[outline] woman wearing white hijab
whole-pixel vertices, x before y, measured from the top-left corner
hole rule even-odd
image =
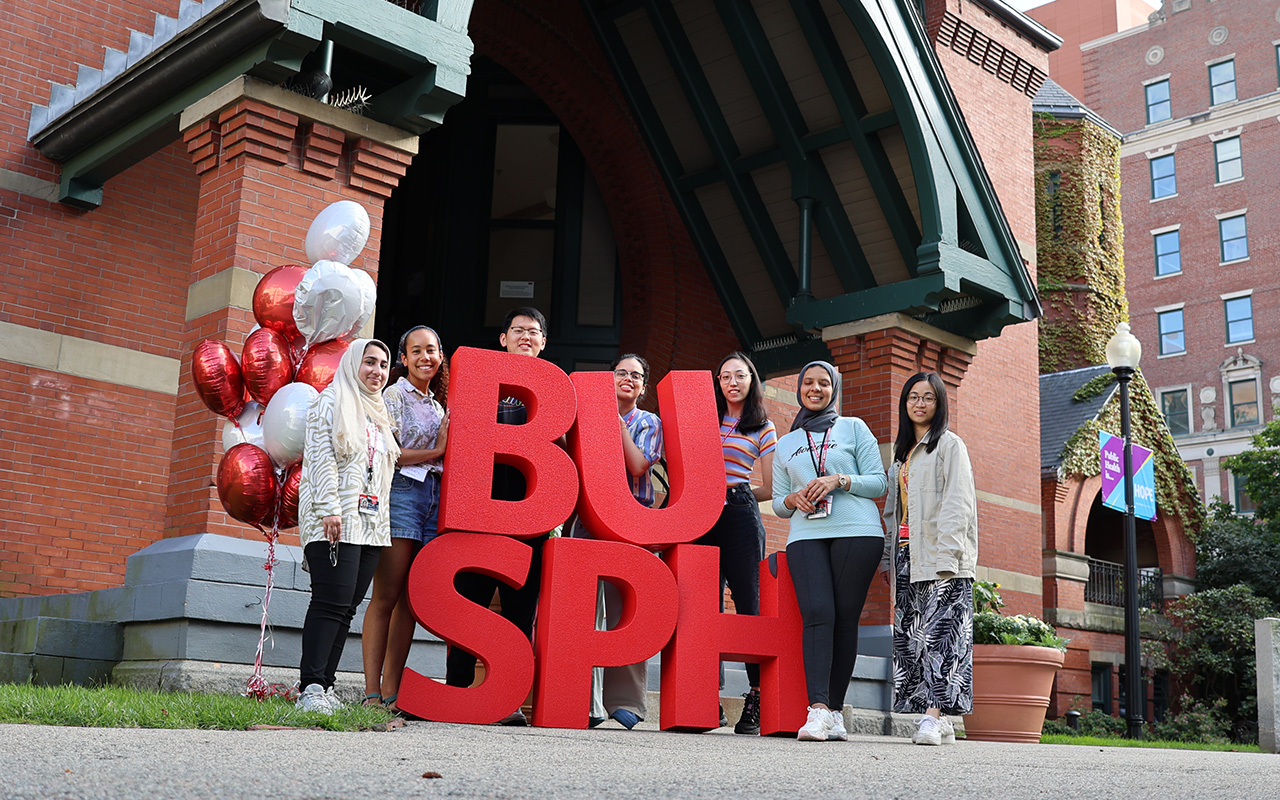
[[[391,545],[389,522],[389,487],[399,451],[381,393],[387,379],[390,357],[389,347],[375,339],[356,339],[344,354],[332,382],[309,409],[299,496],[300,537],[311,579],[312,595],[303,626],[300,683],[304,688],[296,706],[301,710],[330,714],[339,704],[332,690],[336,673],[352,619],[373,578],[382,549]]]
[[[855,666],[861,612],[883,551],[884,536],[874,499],[886,493],[888,483],[877,441],[863,420],[840,415],[841,378],[833,364],[814,360],[801,371],[796,394],[801,406],[789,433],[779,439],[773,465],[773,509],[778,516],[791,519],[786,554],[803,623],[802,643],[809,705],[807,722],[797,734],[801,741],[848,740],[843,718],[844,700]]]

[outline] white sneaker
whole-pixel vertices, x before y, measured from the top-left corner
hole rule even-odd
[[[801,741],[826,741],[831,738],[834,728],[833,714],[830,710],[810,706],[808,710],[808,716],[805,725],[798,731],[797,739]]]
[[[936,746],[942,744],[942,722],[938,719],[926,714],[917,721],[918,728],[912,737],[913,744]]]
[[[345,707],[345,705],[337,696],[333,686],[325,690],[325,698],[332,709],[336,711]]]
[[[333,714],[333,709],[329,702],[324,689],[319,684],[311,683],[303,690],[295,704],[297,710],[308,713],[317,713],[328,715]]]
[[[956,740],[955,733],[953,725],[946,716],[942,716],[938,721],[941,734],[941,740],[942,744],[955,744]]]
[[[848,741],[849,735],[844,724],[843,710],[838,710],[831,709],[830,714],[832,723],[832,727],[828,734],[828,740],[833,741]]]

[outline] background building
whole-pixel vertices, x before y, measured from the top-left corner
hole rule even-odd
[[[1168,0],[1148,23],[1084,43],[1085,103],[1122,133],[1121,174],[1128,296],[1134,332],[1144,344],[1143,371],[1205,498],[1220,496],[1246,512],[1250,505],[1220,461],[1249,447],[1250,435],[1272,418],[1272,407],[1280,393],[1280,336],[1275,335],[1280,308],[1277,225],[1280,217],[1280,93],[1277,88],[1280,57],[1280,11],[1245,0]]]

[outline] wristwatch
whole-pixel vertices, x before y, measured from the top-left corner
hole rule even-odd
[[[845,474],[838,474],[838,485],[841,490],[848,490],[851,483],[849,476]]]

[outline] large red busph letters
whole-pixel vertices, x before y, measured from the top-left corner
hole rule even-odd
[[[546,543],[543,555],[543,572],[535,646],[538,662],[549,667],[539,672],[534,695],[534,725],[547,727],[586,728],[588,724],[593,666],[613,667],[639,663],[660,651],[670,638],[677,620],[677,588],[671,573],[658,557],[643,549],[622,543],[596,540],[555,538]],[[595,631],[597,580],[609,581],[619,589],[623,604],[619,622],[613,630]]]
[[[576,403],[573,386],[567,375],[551,363],[527,356],[461,347],[451,359],[449,397],[450,439],[445,456],[438,518],[440,531],[465,531],[528,538],[548,532],[567,520],[576,503],[578,492],[577,471],[569,456],[555,443],[574,423]],[[526,498],[517,502],[492,498],[494,463],[508,464],[522,471],[527,484]],[[499,399],[512,396],[527,406],[527,423],[516,426],[501,424],[496,420]]]
[[[778,577],[771,576],[766,561],[760,564],[761,616],[721,613],[719,555],[715,548],[681,544],[667,551],[664,558],[675,576],[681,597],[676,632],[662,654],[661,729],[703,731],[718,727],[719,662],[723,659],[756,662],[761,664],[761,734],[794,733],[805,723],[807,700],[801,641],[803,627],[784,555],[778,554]]]
[[[420,623],[446,641],[476,655],[485,664],[485,679],[476,688],[450,687],[405,669],[397,705],[412,714],[432,720],[483,724],[497,721],[517,709],[534,687],[534,725],[581,728],[588,722],[592,667],[633,665],[662,650],[662,729],[709,730],[718,726],[719,662],[723,659],[761,663],[761,733],[794,733],[804,724],[807,698],[801,648],[802,625],[784,555],[778,554],[777,578],[761,563],[761,617],[721,613],[718,551],[689,544],[712,528],[724,504],[724,472],[712,382],[706,373],[674,372],[657,385],[671,492],[667,509],[647,509],[636,502],[628,489],[614,384],[609,373],[576,373],[571,379],[549,362],[525,356],[460,347],[450,363],[450,431],[440,496],[439,536],[421,549],[409,574],[410,607]],[[454,578],[459,571],[480,572],[519,587],[525,579],[541,581],[534,648],[514,624],[456,593]],[[575,507],[595,540],[552,538],[544,544],[542,575],[528,575],[533,549],[517,539],[538,536],[563,524]],[[623,597],[622,618],[612,631],[595,631],[597,584],[601,579],[616,585]],[[514,465],[526,476],[526,498],[517,502],[492,498],[494,464]],[[526,424],[498,424],[497,407],[501,397],[515,397],[528,408]],[[570,457],[556,442],[566,431]],[[662,559],[647,551],[667,549]]]
[[[410,571],[407,589],[412,612],[419,622],[437,636],[476,655],[485,665],[485,680],[474,688],[445,686],[406,667],[403,674],[397,706],[416,716],[437,721],[488,724],[507,716],[524,701],[533,683],[534,663],[532,647],[521,631],[511,622],[462,597],[455,591],[454,578],[459,571],[473,571],[494,577],[516,587],[522,586],[533,556],[529,545],[504,536],[457,532],[438,536],[422,548]]]
[[[717,414],[713,387],[705,372],[670,372],[657,386],[670,487],[667,507],[659,509],[642,506],[631,494],[623,454],[614,380],[608,372],[577,372],[571,376],[579,402],[575,429],[569,438],[570,448],[579,471],[582,489],[576,511],[593,536],[659,550],[676,543],[693,542],[713,526],[723,507],[725,487],[722,448],[715,422]]]

